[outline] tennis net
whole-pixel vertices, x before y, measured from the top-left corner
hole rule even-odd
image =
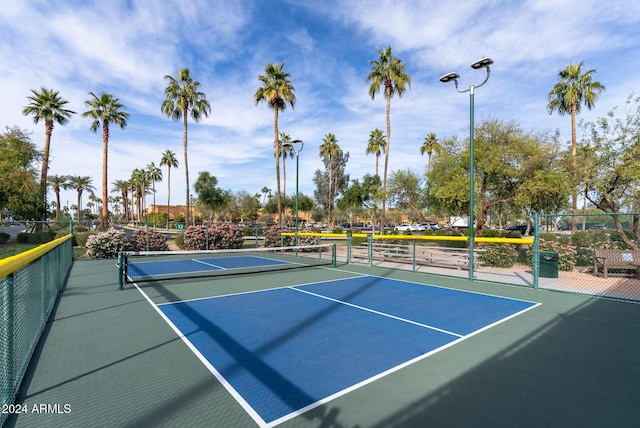
[[[278,270],[317,266],[336,266],[336,244],[331,244],[284,247],[223,250],[169,251],[155,251],[121,252],[119,256],[120,288],[127,283],[182,278],[189,278],[266,272]]]

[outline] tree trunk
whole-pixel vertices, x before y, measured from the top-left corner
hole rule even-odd
[[[386,139],[385,160],[383,176],[383,190],[382,201],[381,224],[380,233],[384,234],[385,219],[386,205],[387,194],[386,189],[388,165],[390,146],[390,120],[391,82],[385,82],[386,111]]]
[[[108,228],[108,155],[109,124],[108,120],[103,120],[102,128],[103,140],[103,162],[102,169],[103,167],[102,179],[102,202],[101,225],[101,230],[105,232]]]
[[[189,178],[189,174],[187,154],[187,136],[188,132],[187,127],[187,123],[188,105],[185,99],[183,102],[183,130],[184,128],[183,137],[184,161],[186,184],[186,201],[185,224],[189,226],[190,220],[190,197]]]

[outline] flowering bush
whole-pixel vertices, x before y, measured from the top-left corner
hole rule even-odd
[[[167,238],[165,236],[153,229],[149,229],[148,231],[140,230],[135,231],[132,238],[132,245],[135,250],[142,251],[148,250],[151,251],[168,251]],[[147,238],[148,240],[148,248],[147,245]]]
[[[89,236],[86,243],[87,251],[87,256],[91,258],[116,258],[119,252],[131,249],[131,245],[124,232],[111,228],[109,230],[95,234]]]
[[[206,225],[201,225],[191,226],[185,231],[183,240],[185,250],[215,249],[234,249],[241,248],[244,241],[244,235],[242,229],[234,225],[225,224],[210,226],[208,229]]]
[[[273,247],[290,246],[294,245],[294,236],[281,236],[281,231],[278,225],[274,225],[264,233],[265,238],[264,247]]]
[[[576,247],[570,244],[553,241],[547,241],[541,238],[540,243],[540,252],[555,252],[559,254],[558,269],[561,271],[571,271],[577,263],[578,253]],[[532,249],[526,249],[526,258],[530,266],[532,263]]]
[[[244,242],[244,232],[240,227],[229,224],[224,224],[220,225],[213,225],[209,230],[209,249],[236,249],[241,248]]]
[[[507,268],[513,266],[517,260],[518,256],[518,252],[515,245],[509,244],[488,243],[484,247],[485,251],[480,254],[480,260],[487,266]]]

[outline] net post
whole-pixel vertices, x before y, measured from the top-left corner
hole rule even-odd
[[[123,290],[124,276],[124,253],[119,251],[118,256],[118,260],[119,280],[119,290]]]
[[[413,239],[413,245],[412,243],[413,249],[413,270],[415,273],[416,269],[416,244],[417,240],[415,239]]]
[[[334,243],[332,245],[332,265],[334,268],[337,267],[337,245],[338,244]]]
[[[535,224],[534,233],[533,256],[532,264],[533,276],[533,288],[537,291],[539,284],[539,258],[540,252],[539,221],[539,217],[538,212],[534,212],[534,226]]]

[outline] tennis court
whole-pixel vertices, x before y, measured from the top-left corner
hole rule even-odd
[[[382,268],[326,264],[289,268],[294,262],[281,253],[265,270],[257,256],[243,254],[223,267],[219,259],[210,264],[230,275],[194,278],[177,273],[173,277],[146,278],[118,290],[118,269],[111,260],[77,262],[34,358],[17,401],[25,405],[58,404],[59,412],[29,412],[10,416],[6,426],[80,426],[295,427],[552,426],[637,426],[640,412],[636,403],[640,388],[639,350],[640,306],[631,303],[448,278]]]

